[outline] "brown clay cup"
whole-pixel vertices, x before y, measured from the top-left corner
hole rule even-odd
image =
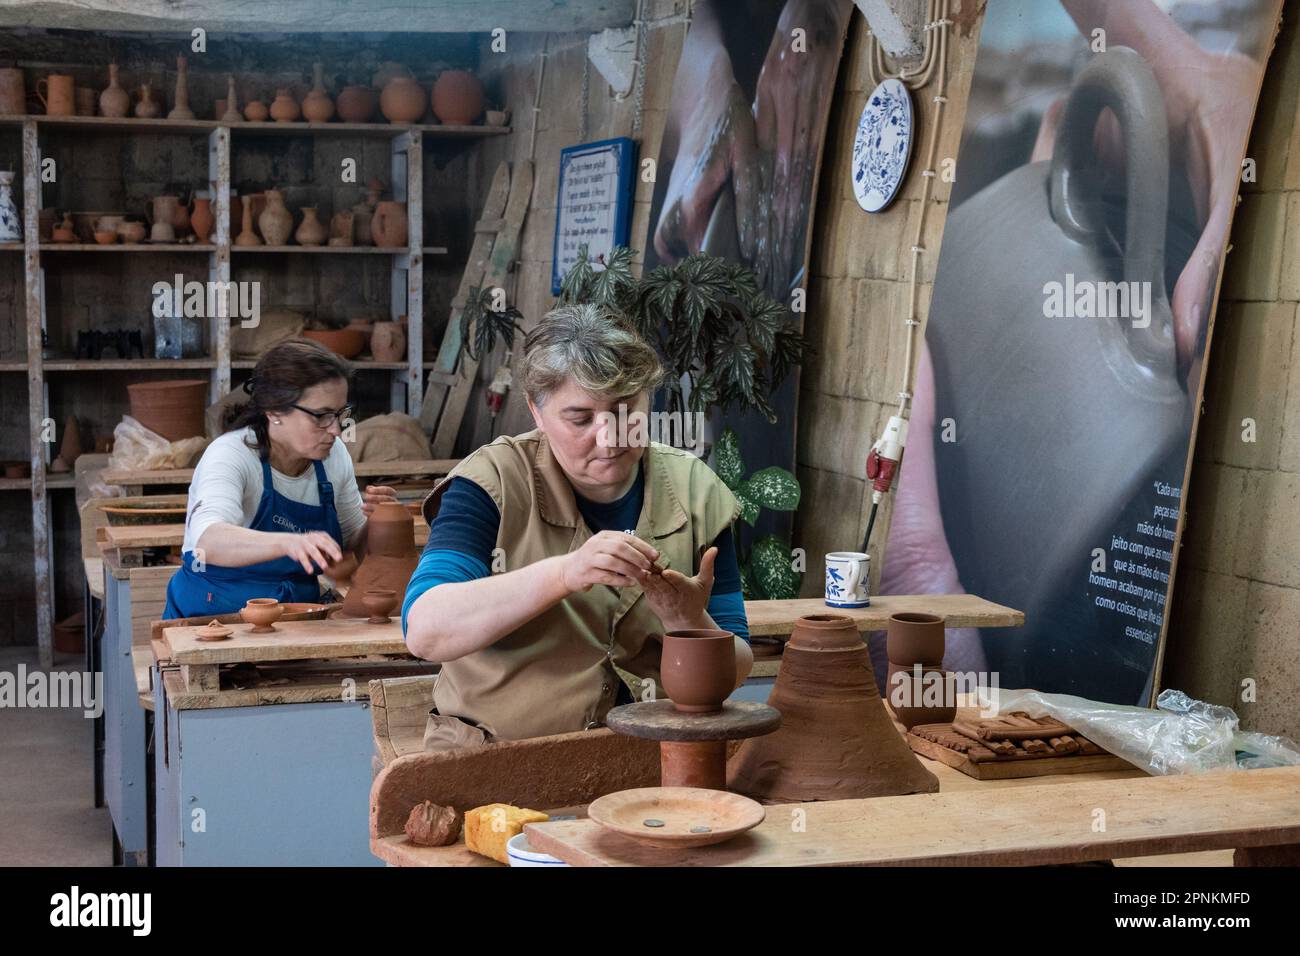
[[[370,615],[368,622],[374,624],[385,624],[390,623],[391,619],[388,615],[397,606],[397,592],[392,589],[367,589],[364,594],[362,600],[363,605]]]
[[[734,635],[729,631],[710,629],[688,629],[668,632],[662,638],[661,678],[664,690],[671,699],[676,710],[688,713],[712,713],[720,711],[725,700],[735,687],[736,675]]]
[[[275,631],[274,623],[279,620],[284,611],[278,600],[269,598],[258,598],[249,600],[240,612],[241,618],[247,623],[253,625],[251,633],[270,633]]]
[[[945,619],[933,614],[909,612],[899,612],[890,616],[887,627],[887,656],[891,663],[909,666],[916,663],[939,666],[942,661],[945,649]]]
[[[949,723],[956,717],[956,687],[954,677],[938,666],[921,666],[922,679],[916,680],[914,665],[904,665],[891,663],[888,672],[885,697],[899,722],[908,728],[922,724]],[[942,681],[942,695],[940,706],[924,706],[926,694],[934,696],[938,681]]]

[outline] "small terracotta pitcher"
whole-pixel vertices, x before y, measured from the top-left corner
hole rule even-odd
[[[44,106],[48,116],[75,116],[75,85],[72,75],[52,74],[37,81],[37,95]],[[43,83],[45,91],[41,92]]]

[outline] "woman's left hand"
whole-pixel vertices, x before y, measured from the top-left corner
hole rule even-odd
[[[377,505],[384,502],[399,503],[394,489],[388,486],[367,485],[364,491],[361,509],[368,519],[373,513]]]
[[[714,564],[718,551],[717,547],[710,547],[701,558],[699,573],[691,578],[669,567],[660,574],[648,573],[641,580],[641,586],[650,607],[660,619],[666,630],[712,627],[706,611],[714,580]]]

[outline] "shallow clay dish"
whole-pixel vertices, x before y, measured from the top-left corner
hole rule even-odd
[[[763,806],[750,798],[725,791],[684,787],[654,787],[625,790],[600,797],[588,806],[588,817],[608,829],[645,844],[673,849],[718,844],[758,825],[766,818]]]
[[[284,615],[298,615],[302,614],[313,615],[306,619],[323,619],[328,608],[326,604],[299,602],[289,602],[280,604],[283,609]]]

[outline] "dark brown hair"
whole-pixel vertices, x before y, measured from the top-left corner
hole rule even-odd
[[[320,383],[340,379],[350,381],[352,368],[344,359],[315,342],[296,338],[273,347],[261,357],[243,388],[250,398],[230,424],[230,430],[251,427],[256,435],[256,444],[249,442],[249,447],[256,448],[263,459],[269,457],[270,447],[267,413],[286,410],[298,401],[307,389]]]

